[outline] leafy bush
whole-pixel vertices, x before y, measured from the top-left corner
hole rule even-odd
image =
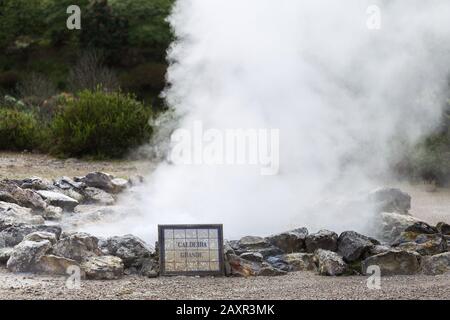
[[[41,138],[44,133],[41,129],[38,122],[32,113],[28,113],[10,109],[0,109],[0,150],[14,150],[18,151],[29,150],[38,148],[41,142]]]
[[[60,155],[71,156],[80,156],[89,155],[98,158],[122,156],[129,150],[138,146],[150,138],[151,130],[149,123],[151,111],[146,108],[131,95],[125,95],[119,92],[115,93],[106,93],[99,88],[95,91],[84,91],[80,93],[78,99],[69,102],[55,118],[52,125],[52,133],[54,145],[53,152]]]

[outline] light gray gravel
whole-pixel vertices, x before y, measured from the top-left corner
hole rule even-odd
[[[82,281],[80,290],[68,290],[65,285],[65,278],[30,275],[15,275],[0,267],[0,299],[152,299],[247,299],[252,300],[277,299],[445,299],[450,300],[450,274],[435,276],[423,276],[425,275],[387,277],[382,279],[381,290],[369,290],[366,285],[366,277],[327,277],[319,276],[309,272],[299,272],[280,277],[234,278],[208,278],[176,277],[151,279],[134,276],[127,276],[120,280],[108,281]]]

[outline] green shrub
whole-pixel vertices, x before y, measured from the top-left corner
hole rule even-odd
[[[52,125],[52,133],[54,146],[53,152],[60,155],[69,156],[82,156],[89,155],[97,158],[112,157],[119,157],[125,154],[130,149],[138,146],[150,138],[151,132],[149,121],[151,110],[146,108],[131,95],[125,95],[119,92],[115,93],[107,93],[98,89],[94,91],[84,91],[80,93],[78,98],[70,101],[54,119]]]
[[[0,109],[0,150],[12,150],[19,151],[35,149],[39,147],[43,133],[42,128],[40,128],[39,123],[32,113],[28,113],[10,109]]]

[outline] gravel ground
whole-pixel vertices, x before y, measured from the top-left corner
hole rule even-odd
[[[366,285],[367,278],[359,276],[345,277],[327,277],[319,276],[309,272],[298,272],[280,277],[232,278],[210,278],[176,277],[151,279],[133,276],[127,276],[120,280],[108,281],[82,281],[81,289],[75,290],[68,290],[65,285],[65,278],[28,275],[13,275],[4,269],[0,269],[0,299],[112,299],[116,300],[127,299],[170,299],[174,300],[185,299],[201,300],[206,299],[247,299],[251,300],[280,299],[381,299],[450,299],[450,274],[435,276],[426,276],[422,275],[387,277],[382,279],[380,290],[369,290]]]
[[[32,176],[37,176],[50,179],[62,176],[67,176],[72,177],[85,175],[90,172],[97,171],[107,172],[117,177],[127,178],[138,174],[145,175],[151,171],[154,165],[148,161],[132,161],[128,160],[118,161],[88,161],[76,159],[71,159],[63,160],[54,158],[46,155],[27,153],[0,152],[0,178],[26,178]]]

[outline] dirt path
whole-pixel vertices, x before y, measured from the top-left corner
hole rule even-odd
[[[63,160],[54,158],[46,155],[25,153],[14,153],[0,152],[0,179],[7,178],[24,178],[32,176],[38,176],[44,178],[54,178],[62,176],[68,176],[70,177],[81,176],[93,171],[102,171],[110,173],[117,177],[127,178],[136,174],[145,175],[151,171],[154,165],[148,161],[131,161],[127,160],[115,161],[87,161],[75,159],[71,159]]]

